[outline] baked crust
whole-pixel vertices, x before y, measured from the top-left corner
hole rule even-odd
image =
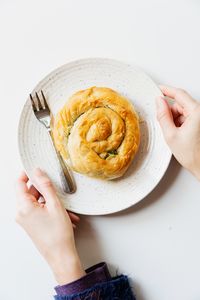
[[[124,97],[110,88],[102,87],[93,87],[80,91],[71,96],[64,106],[57,115],[53,127],[53,135],[56,147],[64,159],[67,165],[71,167],[74,171],[93,177],[105,179],[112,179],[120,177],[124,174],[131,162],[134,158],[138,149],[140,141],[140,133],[138,116],[134,109],[133,105]]]

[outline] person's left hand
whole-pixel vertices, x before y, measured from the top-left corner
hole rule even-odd
[[[72,213],[66,211],[63,205],[57,195],[54,186],[46,174],[39,169],[37,169],[34,174],[33,181],[34,187],[33,185],[28,188],[27,182],[28,184],[29,179],[25,173],[20,176],[17,182],[17,196],[18,200],[16,220],[24,229],[28,234],[42,255],[46,260],[50,266],[59,284],[65,284],[75,280],[85,275],[85,273],[80,262],[75,245],[73,227],[72,223],[79,221],[79,217]],[[39,203],[38,200],[42,194],[45,203]]]

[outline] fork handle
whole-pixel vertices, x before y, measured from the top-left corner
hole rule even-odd
[[[51,131],[49,131],[50,138],[54,149],[57,156],[58,160],[60,164],[60,176],[61,182],[64,192],[72,194],[73,193],[76,191],[76,186],[72,176],[63,159],[59,152],[57,150],[55,146],[54,140],[52,136]]]

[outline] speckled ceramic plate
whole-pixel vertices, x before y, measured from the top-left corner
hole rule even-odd
[[[155,97],[161,94],[161,92],[153,81],[139,69],[127,64],[109,59],[93,58],[91,59],[84,59],[69,63],[55,70],[41,81],[32,92],[43,90],[45,94],[52,112],[55,115],[64,104],[70,95],[79,90],[94,86],[103,86],[112,88],[128,98],[133,102],[140,117],[141,137],[141,144],[137,155],[133,162],[124,176],[120,179],[109,181],[104,181],[87,177],[78,173],[74,173],[77,186],[77,193],[69,195],[62,192],[59,176],[59,167],[45,128],[37,121],[32,111],[29,99],[25,103],[21,116],[19,124],[19,133],[18,137],[20,154],[26,171],[30,177],[34,168],[39,167],[45,170],[55,184],[59,195],[64,202],[66,208],[72,211],[83,214],[96,215],[113,213],[127,208],[140,201],[150,193],[160,181],[168,166],[171,158],[171,154],[164,140],[155,116]]]

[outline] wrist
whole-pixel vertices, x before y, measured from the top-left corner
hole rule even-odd
[[[200,182],[200,163],[196,158],[195,161],[192,165],[192,167],[191,165],[188,169]]]
[[[58,256],[55,260],[50,263],[50,266],[53,272],[55,278],[59,285],[62,285],[67,284],[76,280],[77,280],[85,275],[85,272],[81,264],[80,258],[79,257],[76,251],[72,252],[74,253],[65,253]]]
[[[195,168],[192,172],[195,177],[200,181],[200,169],[195,170]]]

